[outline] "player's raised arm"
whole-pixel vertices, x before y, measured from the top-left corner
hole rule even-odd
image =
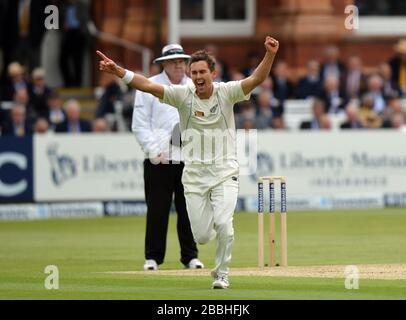
[[[253,73],[252,75],[243,80],[241,84],[244,94],[248,94],[264,81],[268,77],[276,54],[279,48],[279,42],[271,37],[267,36],[265,40],[265,47],[267,51],[262,61]]]
[[[96,51],[97,54],[101,59],[99,63],[99,70],[105,72],[115,75],[120,78],[129,85],[134,88],[141,91],[149,93],[160,99],[163,99],[164,93],[164,87],[160,84],[151,81],[145,77],[139,74],[136,74],[117,65],[113,60],[109,58],[100,51]]]

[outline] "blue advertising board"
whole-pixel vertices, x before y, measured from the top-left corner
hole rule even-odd
[[[13,202],[30,202],[34,200],[33,179],[33,142],[32,137],[19,138],[11,137],[0,137],[0,203]]]

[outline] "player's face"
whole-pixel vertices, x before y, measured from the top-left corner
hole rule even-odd
[[[163,65],[165,71],[169,78],[173,84],[179,84],[184,76],[186,71],[186,61],[183,59],[172,59],[164,62]]]
[[[215,75],[215,71],[210,71],[207,61],[198,61],[191,64],[190,68],[190,72],[193,83],[195,84],[197,95],[202,98],[209,98],[212,92],[213,82]]]

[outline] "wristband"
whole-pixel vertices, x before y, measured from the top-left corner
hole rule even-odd
[[[127,85],[130,84],[133,79],[135,75],[134,72],[127,70],[126,69],[125,74],[122,79]]]

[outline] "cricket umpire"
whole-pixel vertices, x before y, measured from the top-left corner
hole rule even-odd
[[[187,212],[183,186],[181,181],[184,164],[181,160],[179,121],[179,115],[176,109],[160,102],[159,99],[148,93],[137,90],[133,114],[132,129],[145,154],[144,171],[145,195],[147,206],[147,214],[145,244],[145,259],[144,270],[157,270],[159,265],[164,262],[169,215],[173,197],[177,214],[177,230],[180,247],[181,263],[187,268],[195,269],[204,267],[203,263],[198,259],[198,250],[193,237]],[[163,85],[185,85],[191,83],[191,79],[186,76],[186,67],[190,56],[185,54],[183,48],[178,44],[169,44],[162,49],[162,55],[153,62],[162,65],[163,71],[159,74],[149,79]]]

